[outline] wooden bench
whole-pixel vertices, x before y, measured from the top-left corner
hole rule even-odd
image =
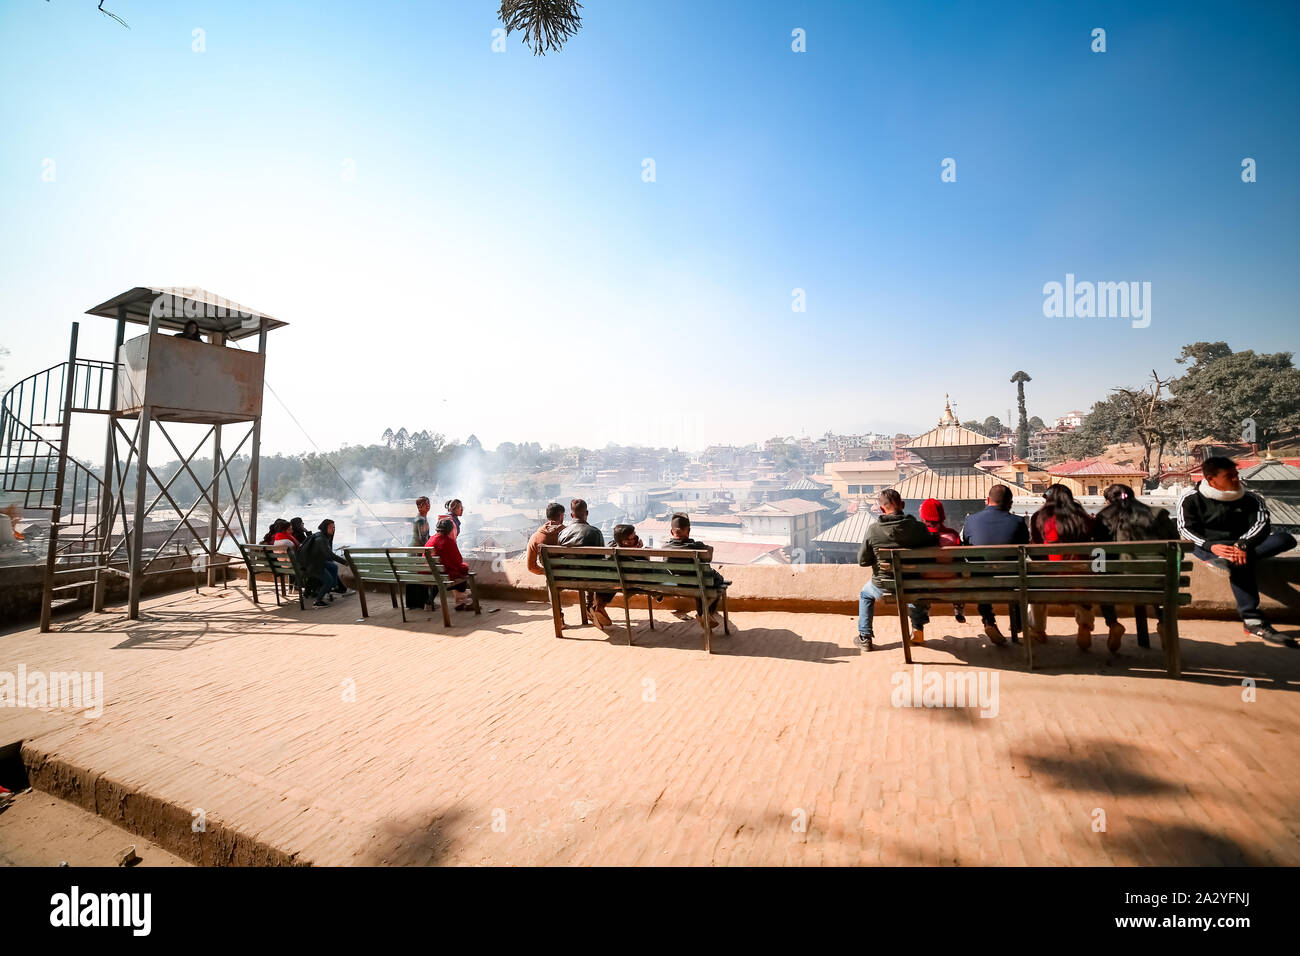
[[[365,596],[364,583],[388,584],[394,608],[400,608],[403,622],[407,622],[404,600],[399,600],[399,588],[411,583],[436,588],[441,599],[441,609],[445,628],[451,626],[449,590],[461,579],[450,579],[431,548],[409,547],[400,548],[362,547],[348,547],[343,552],[355,579],[363,615],[368,618],[368,608]],[[474,573],[470,571],[466,579],[474,613],[481,614]]]
[[[588,622],[586,592],[622,592],[629,647],[633,641],[628,598],[636,594],[686,597],[701,600],[705,608],[717,598],[723,615],[723,633],[730,636],[726,597],[727,581],[716,587],[713,568],[703,557],[703,552],[681,549],[649,549],[604,547],[565,547],[545,545],[540,548],[540,560],[544,569],[553,612],[556,637],[560,638],[563,624],[559,593],[564,590],[578,590],[580,612],[584,625]],[[705,636],[704,649],[711,654],[712,625],[706,612],[701,619]],[[650,629],[654,630],[653,601],[646,601],[650,612]]]
[[[1189,582],[1190,560],[1183,557],[1181,541],[1145,541],[1139,542],[1068,543],[913,549],[878,549],[879,586],[892,594],[898,606],[906,662],[912,663],[908,602],[926,601],[943,603],[962,602],[1018,605],[1025,632],[1024,644],[1028,667],[1033,669],[1034,642],[1028,634],[1028,608],[1030,604],[1134,605],[1141,632],[1147,606],[1164,607],[1162,642],[1168,674],[1179,677],[1181,670],[1178,641],[1178,607],[1190,603]],[[1063,554],[1066,560],[1048,561],[1048,554]]]
[[[305,610],[304,593],[307,579],[298,561],[296,551],[291,548],[278,547],[271,545],[238,544],[248,570],[250,588],[255,605],[260,603],[257,588],[257,574],[264,573],[272,575],[272,585],[278,606],[280,606],[280,582],[292,575],[296,581],[300,609]]]

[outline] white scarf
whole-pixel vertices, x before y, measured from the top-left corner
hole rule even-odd
[[[1242,489],[1234,491],[1226,491],[1213,488],[1206,480],[1202,480],[1197,487],[1198,492],[1205,497],[1215,501],[1228,502],[1233,502],[1241,499],[1245,495],[1244,484]]]

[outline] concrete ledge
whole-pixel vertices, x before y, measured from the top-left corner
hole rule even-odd
[[[7,624],[25,624],[39,619],[43,587],[44,564],[0,565],[0,619]],[[142,585],[142,597],[194,587],[196,576],[188,557],[161,559],[153,570],[163,572],[146,576]],[[117,605],[128,600],[128,579],[121,575],[111,574],[107,582],[106,601]],[[76,602],[60,609],[59,613],[66,614],[69,610],[84,611],[91,607],[92,588],[77,592],[58,592],[79,594]],[[230,564],[229,575],[231,581],[237,581],[244,568],[241,562]],[[112,565],[125,571],[124,562]],[[71,583],[56,578],[56,583]]]
[[[139,787],[130,785],[88,768],[75,766],[28,742],[22,745],[21,757],[33,788],[69,802],[154,843],[191,863],[204,866],[304,866],[308,864],[271,845],[207,817],[205,832],[194,832],[192,810],[166,801]]]
[[[728,606],[734,610],[775,610],[814,613],[858,614],[858,590],[870,577],[870,571],[853,565],[812,565],[785,566],[729,565],[720,567],[725,577],[732,582],[728,590]],[[1284,557],[1263,563],[1260,576],[1261,608],[1271,620],[1300,624],[1300,558]],[[547,601],[544,579],[527,571],[523,561],[508,561],[495,566],[490,562],[470,562],[483,595],[499,599]],[[1212,570],[1198,560],[1192,559],[1190,590],[1193,602],[1180,610],[1180,618],[1234,620],[1238,616],[1226,575]],[[1052,606],[1051,614],[1073,615],[1071,606]],[[676,605],[684,609],[694,607],[689,601],[677,600]],[[633,602],[633,607],[644,607],[644,597]],[[576,599],[571,593],[563,598],[566,605]],[[892,602],[881,602],[891,612],[896,613]]]

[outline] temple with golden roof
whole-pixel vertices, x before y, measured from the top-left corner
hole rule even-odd
[[[996,484],[1007,484],[1015,497],[1031,494],[1027,489],[978,469],[974,465],[987,450],[998,445],[998,441],[961,426],[952,411],[950,402],[945,395],[945,409],[936,426],[902,447],[912,452],[927,466],[892,486],[902,497],[908,511],[915,514],[921,502],[930,497],[944,502],[948,525],[958,528],[966,516],[983,508],[990,488]]]

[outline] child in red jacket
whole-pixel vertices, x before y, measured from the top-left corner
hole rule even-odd
[[[450,517],[444,517],[437,522],[434,534],[425,545],[433,550],[447,578],[455,583],[448,586],[457,593],[455,608],[459,610],[471,609],[473,605],[466,593],[468,581],[469,567],[464,561],[457,545],[454,524]]]
[[[961,546],[960,536],[957,531],[944,525],[946,514],[942,502],[937,499],[930,498],[923,501],[919,510],[919,515],[922,521],[930,531],[939,535],[940,547],[954,547]],[[964,603],[954,603],[954,619],[959,623],[965,623]]]

